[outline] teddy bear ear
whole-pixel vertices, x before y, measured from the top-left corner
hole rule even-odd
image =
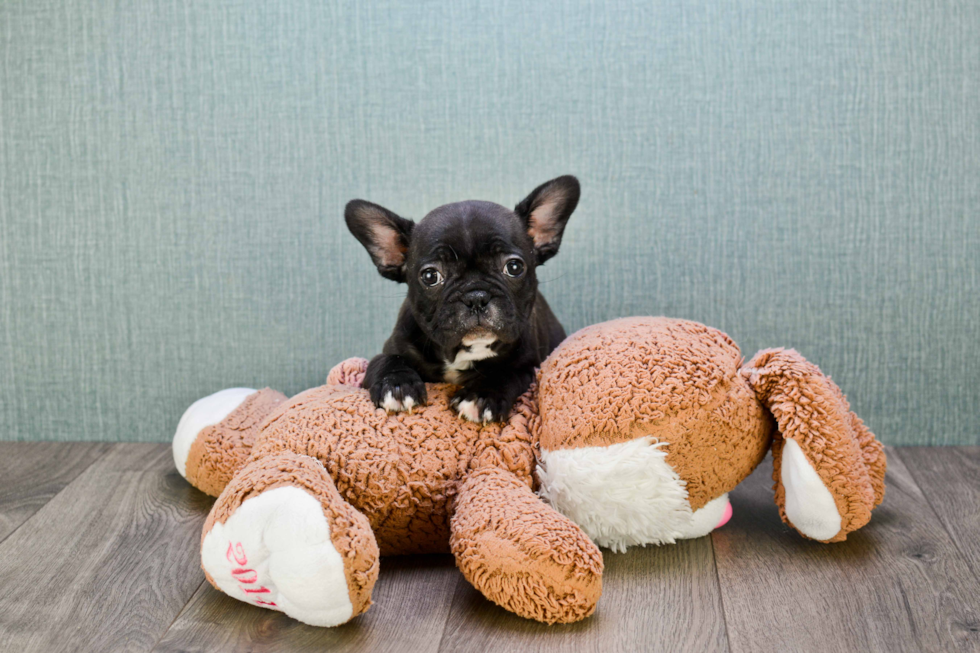
[[[326,385],[347,385],[360,387],[365,376],[368,364],[368,359],[357,357],[352,357],[341,362],[332,368],[328,374],[326,381]]]
[[[778,430],[772,445],[775,498],[783,521],[807,537],[824,542],[843,541],[848,534],[870,521],[871,511],[883,500],[886,459],[883,446],[853,412],[840,388],[815,365],[809,362],[794,350],[773,349],[759,352],[741,371],[758,398],[774,417]]]

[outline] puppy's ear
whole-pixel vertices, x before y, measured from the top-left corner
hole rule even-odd
[[[566,175],[544,183],[533,191],[515,207],[515,212],[524,222],[534,244],[538,265],[542,264],[557,253],[566,223],[577,205],[580,195],[580,184],[574,176]]]
[[[405,282],[404,268],[412,230],[415,225],[413,221],[403,218],[380,206],[363,200],[353,200],[347,204],[345,211],[345,221],[350,231],[367,250],[380,274],[386,278],[399,282]]]

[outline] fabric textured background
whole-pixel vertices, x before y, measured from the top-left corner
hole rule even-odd
[[[441,203],[474,197],[513,205],[538,183],[566,172],[580,176],[584,194],[557,258],[542,269],[544,293],[569,330],[612,317],[645,314],[691,318],[728,331],[748,357],[762,347],[793,346],[833,376],[880,439],[891,444],[978,443],[980,436],[980,5],[974,1],[612,0],[604,3],[251,1],[247,0],[5,0],[0,9],[0,439],[170,440],[183,409],[200,396],[234,385],[271,386],[291,394],[322,382],[331,366],[347,356],[375,354],[390,330],[404,289],[379,277],[342,222],[345,201],[362,196],[415,219]]]

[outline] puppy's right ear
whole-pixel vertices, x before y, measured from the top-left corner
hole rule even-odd
[[[380,274],[386,278],[399,282],[405,282],[404,268],[412,230],[416,223],[373,203],[357,199],[348,203],[345,210],[345,221],[350,231],[367,250]]]

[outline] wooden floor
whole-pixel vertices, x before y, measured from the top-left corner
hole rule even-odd
[[[242,604],[210,588],[198,566],[199,536],[211,499],[191,488],[175,471],[169,446],[145,444],[0,443],[0,651],[27,651],[475,651],[947,651],[980,649],[980,447],[890,449],[886,499],[867,527],[836,546],[807,542],[782,525],[773,502],[768,462],[732,493],[733,520],[707,538],[605,556],[604,593],[595,616],[576,625],[548,627],[518,618],[487,602],[463,580],[448,556],[385,559],[369,613],[334,630],[306,627],[278,613]]]

